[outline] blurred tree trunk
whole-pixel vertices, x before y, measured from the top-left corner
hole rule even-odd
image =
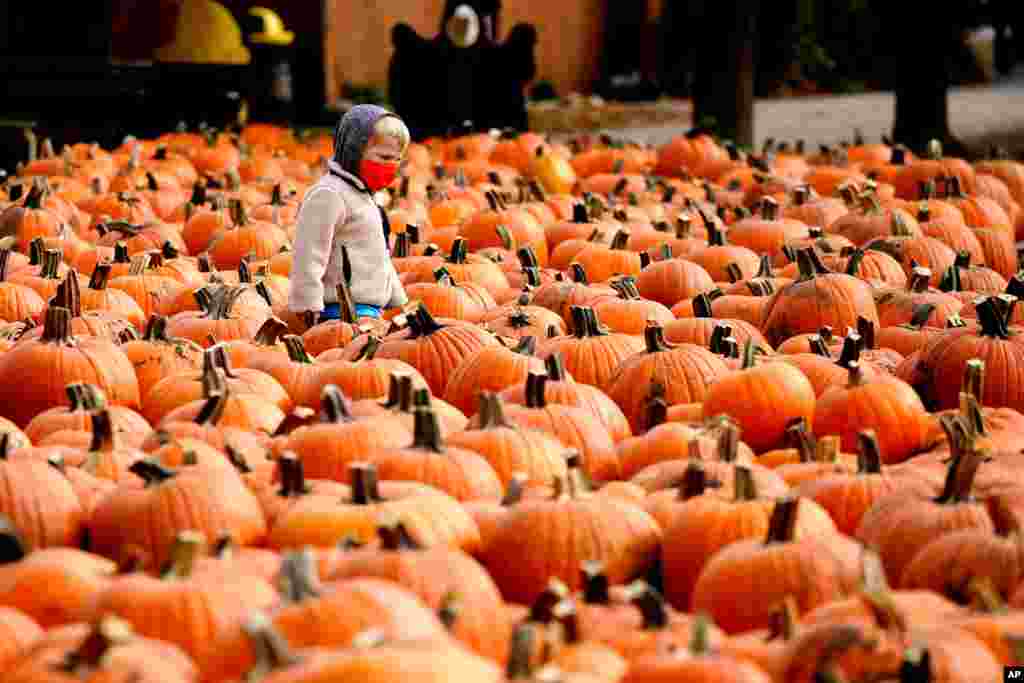
[[[949,126],[948,91],[953,79],[954,62],[961,43],[962,20],[953,13],[926,11],[916,13],[912,32],[901,20],[904,10],[901,5],[890,0],[880,0],[875,4],[884,15],[882,22],[887,71],[896,98],[892,139],[919,153],[925,150],[930,140],[939,139],[949,155],[962,155],[966,151],[963,145],[953,136]]]
[[[758,18],[762,4],[761,0],[711,0],[704,3],[705,9],[703,21],[697,26],[691,27],[691,37],[698,43],[696,57],[694,85],[694,121],[698,126],[710,123],[720,137],[734,140],[738,145],[754,145],[754,89],[756,70],[755,60]]]

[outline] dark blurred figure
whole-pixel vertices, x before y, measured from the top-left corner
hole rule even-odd
[[[1012,72],[1015,66],[1024,56],[1024,5],[1018,0],[992,0],[991,7],[993,25],[995,29],[995,41],[994,46],[995,68],[999,74],[1006,75]]]
[[[251,60],[249,64],[245,96],[249,109],[249,120],[287,125],[294,121],[295,109],[293,81],[294,47],[294,33],[285,29],[277,13],[265,8],[252,9],[241,18],[244,44],[250,50]]]
[[[604,8],[605,26],[601,62],[601,74],[595,91],[605,98],[620,101],[640,101],[657,99],[660,90],[645,73],[644,57],[648,10],[648,2],[640,0],[606,0]],[[665,6],[671,5],[674,1],[668,0]]]
[[[510,128],[524,131],[528,124],[524,87],[535,74],[534,50],[536,42],[536,31],[531,25],[518,24],[503,44],[498,42],[501,0],[447,0],[437,37],[424,40],[409,24],[401,23],[394,27],[392,34],[395,51],[389,70],[389,99],[395,110],[407,123],[414,139],[493,128]]]
[[[882,85],[894,91],[896,97],[893,139],[919,153],[925,150],[930,140],[935,139],[942,141],[947,154],[960,156],[966,153],[964,145],[953,137],[949,125],[947,89],[961,78],[963,69],[964,29],[974,18],[963,8],[954,8],[949,11],[928,11],[914,12],[912,25],[908,25],[908,9],[901,3],[890,0],[871,0],[872,7],[879,17],[881,27],[878,56]]]

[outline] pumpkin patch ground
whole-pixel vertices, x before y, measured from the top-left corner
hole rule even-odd
[[[657,149],[594,135],[557,143],[536,134],[473,135],[413,144],[399,181],[380,196],[391,224],[392,258],[412,303],[379,319],[358,317],[346,281],[338,287],[340,318],[310,327],[287,307],[298,208],[332,150],[330,137],[297,138],[287,129],[254,123],[235,132],[174,132],[108,150],[84,141],[27,161],[0,185],[0,679],[6,683],[81,682],[241,683],[534,681],[576,683],[716,682],[725,683],[996,683],[1007,665],[1024,665],[1024,307],[1016,244],[1024,238],[1024,165],[1000,158],[973,163],[947,156],[936,142],[921,158],[898,146],[858,144],[811,154],[784,145],[753,157],[695,130]]]

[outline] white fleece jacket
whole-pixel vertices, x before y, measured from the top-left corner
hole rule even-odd
[[[370,194],[358,191],[343,180],[327,172],[305,194],[299,210],[290,281],[289,309],[296,312],[323,310],[325,304],[337,301],[336,288],[342,278],[342,244],[347,247],[352,274],[350,287],[354,303],[375,305],[383,308],[404,305],[408,299],[389,255],[379,211]],[[343,174],[361,187],[365,187],[359,179],[343,170],[333,160],[328,163],[335,172]]]

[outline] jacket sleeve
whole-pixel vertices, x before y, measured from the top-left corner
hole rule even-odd
[[[392,271],[393,283],[393,287],[390,301],[388,303],[388,308],[401,307],[408,303],[409,299],[399,276],[394,266],[393,262],[389,259],[388,266]]]
[[[290,281],[289,308],[292,312],[321,311],[324,305],[324,290],[323,279],[331,256],[336,225],[343,220],[346,209],[344,199],[337,193],[322,187],[312,191],[304,200],[298,216]]]

